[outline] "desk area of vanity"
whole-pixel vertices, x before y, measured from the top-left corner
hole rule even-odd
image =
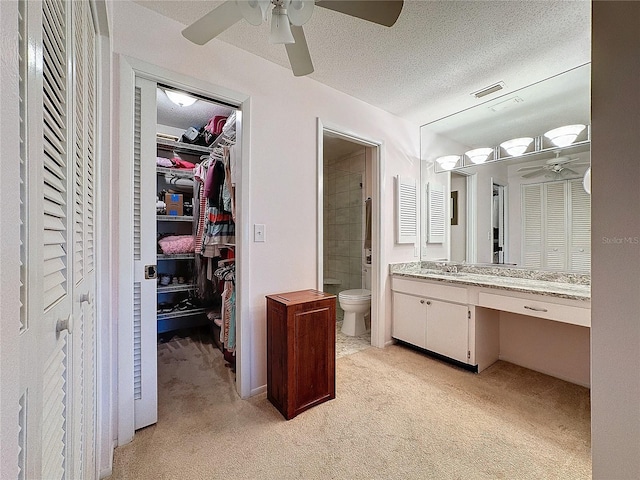
[[[456,361],[480,372],[499,359],[508,361],[576,383],[589,386],[590,275],[586,274],[542,271],[505,267],[433,262],[411,262],[390,265],[393,312],[392,337],[399,340]]]

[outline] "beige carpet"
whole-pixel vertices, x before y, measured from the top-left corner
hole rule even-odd
[[[233,384],[233,374],[225,365],[220,353],[205,342],[177,338],[159,347],[159,423],[138,432],[133,442],[116,450],[113,479],[486,479],[585,479],[591,476],[589,390],[500,361],[478,376],[403,347],[371,348],[337,359],[337,399],[318,406],[287,422],[263,395],[246,400],[238,399]]]

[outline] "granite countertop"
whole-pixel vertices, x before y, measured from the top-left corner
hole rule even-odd
[[[390,264],[390,274],[394,276],[433,280],[456,285],[467,285],[543,295],[576,300],[590,301],[590,275],[584,274],[531,270],[516,268],[482,266],[462,264],[434,262],[410,262],[408,263]]]

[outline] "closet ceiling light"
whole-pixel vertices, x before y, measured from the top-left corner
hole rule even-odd
[[[580,133],[586,128],[584,124],[576,124],[574,125],[569,125],[561,127],[548,131],[543,135],[547,138],[556,146],[561,147],[565,147],[572,144]]]
[[[167,96],[173,103],[182,107],[190,106],[198,100],[191,96],[184,93],[168,90],[164,90]]]
[[[442,169],[446,170],[450,170],[454,168],[460,159],[460,155],[449,155],[447,156],[443,156],[436,159],[436,161]]]
[[[523,137],[505,141],[499,145],[506,150],[509,155],[514,156],[519,156],[523,154],[527,149],[534,139],[530,137]]]
[[[488,147],[483,148],[479,148],[475,149],[465,152],[465,155],[469,158],[472,163],[477,164],[481,164],[485,162],[493,151],[493,149]]]

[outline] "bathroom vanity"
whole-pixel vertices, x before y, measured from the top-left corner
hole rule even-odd
[[[447,264],[439,264],[432,262],[412,262],[390,265],[393,312],[392,337],[399,340],[456,361],[480,372],[502,357],[500,341],[501,313],[517,314],[512,316],[504,316],[503,320],[528,318],[541,319],[585,328],[590,328],[590,275],[539,271],[514,268]]]

